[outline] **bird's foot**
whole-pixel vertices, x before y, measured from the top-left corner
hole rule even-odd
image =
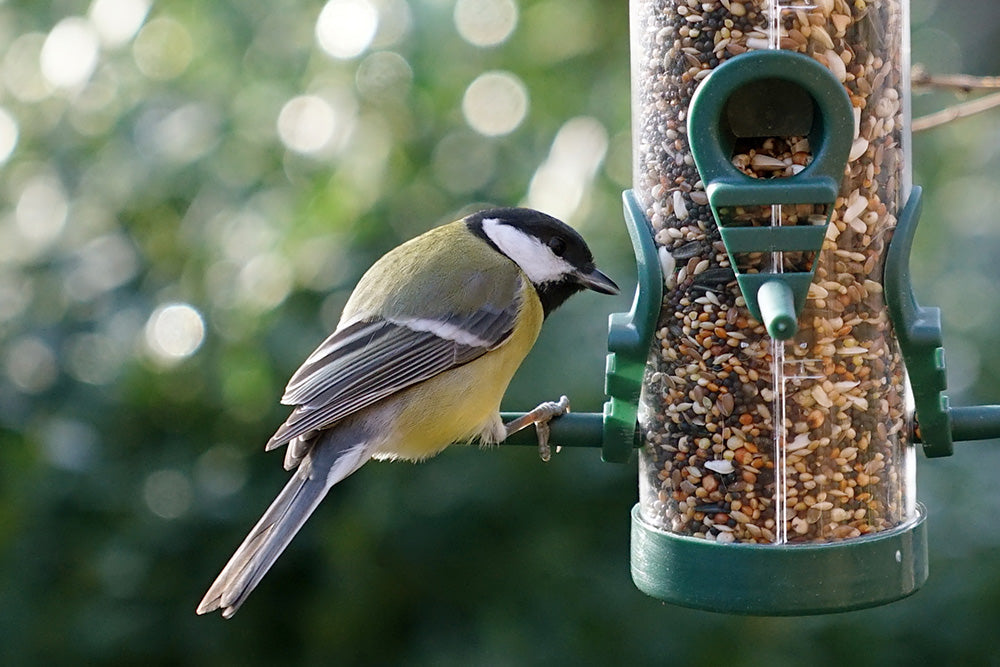
[[[542,403],[529,412],[505,425],[507,436],[523,429],[534,423],[538,440],[540,458],[545,462],[551,459],[551,448],[549,444],[549,421],[570,412],[570,403],[568,397],[563,396],[556,402],[549,401]]]

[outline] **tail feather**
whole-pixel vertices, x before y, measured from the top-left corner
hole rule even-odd
[[[369,459],[368,443],[365,438],[353,437],[342,428],[322,435],[310,453],[304,458],[293,476],[240,545],[204,596],[197,609],[198,615],[221,609],[223,617],[229,618],[235,613],[261,580],[317,507],[332,486],[354,472]]]

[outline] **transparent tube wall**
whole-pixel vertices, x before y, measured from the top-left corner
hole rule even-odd
[[[914,463],[904,368],[889,322],[881,284],[885,249],[909,191],[908,10],[905,0],[717,0],[631,0],[634,188],[654,229],[661,257],[676,266],[668,278],[655,342],[648,361],[639,417],[645,440],[640,456],[640,516],[652,525],[677,534],[722,542],[792,544],[854,539],[901,525],[915,516]],[[686,134],[687,109],[696,86],[721,62],[751,49],[784,48],[813,56],[843,82],[854,109],[854,137],[848,165],[797,334],[792,340],[775,343],[747,312],[690,152]],[[757,139],[738,146],[732,162],[751,177],[789,177],[809,163],[811,152],[806,137]],[[741,211],[752,224],[802,224],[817,212],[812,207],[788,206]],[[771,253],[754,258],[762,270],[799,270],[813,258]]]

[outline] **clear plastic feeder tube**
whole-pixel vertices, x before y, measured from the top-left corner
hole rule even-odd
[[[658,248],[673,258],[641,399],[640,518],[650,525],[680,535],[721,542],[787,544],[849,540],[898,527],[916,517],[914,448],[911,444],[905,370],[892,331],[882,289],[882,270],[887,244],[910,189],[908,8],[906,0],[715,0],[631,0],[634,189],[653,227]],[[828,68],[847,90],[854,112],[854,144],[820,253],[760,253],[741,258],[741,271],[802,271],[816,261],[816,272],[794,338],[776,342],[747,311],[690,152],[686,131],[688,106],[696,87],[719,63],[756,49],[785,49],[807,54]],[[793,176],[811,162],[807,137],[762,137],[738,142],[732,163],[749,176],[771,179]],[[825,218],[812,204],[738,208],[735,213],[746,225],[803,225]]]

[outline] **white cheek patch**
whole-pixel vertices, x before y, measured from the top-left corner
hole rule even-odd
[[[515,262],[534,284],[558,281],[575,270],[570,263],[556,255],[538,239],[496,219],[484,219],[482,222],[484,231],[489,239],[506,255]]]

